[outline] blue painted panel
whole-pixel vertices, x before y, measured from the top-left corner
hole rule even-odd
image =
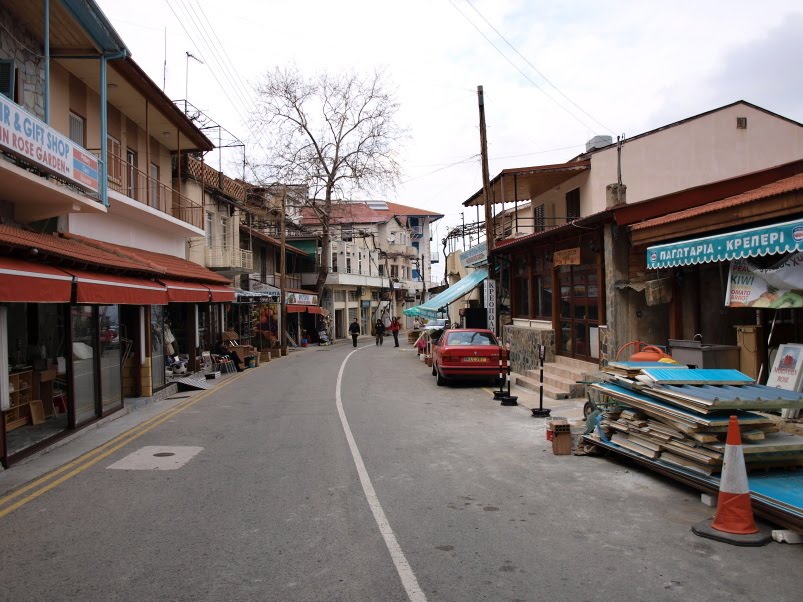
[[[734,382],[753,383],[753,379],[737,370],[731,369],[688,369],[679,373],[677,369],[657,368],[647,367],[642,370],[642,372],[657,382],[666,381],[671,381],[676,383],[680,380],[689,383],[716,384],[718,382],[736,383]]]

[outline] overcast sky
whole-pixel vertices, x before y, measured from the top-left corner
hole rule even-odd
[[[462,202],[481,187],[476,86],[484,85],[491,176],[506,168],[564,162],[582,151],[586,140],[599,134],[631,136],[742,98],[803,123],[803,3],[799,0],[673,0],[561,0],[408,0],[404,2],[307,0],[139,0],[133,10],[130,0],[96,0],[133,53],[133,58],[161,87],[166,57],[166,92],[173,100],[185,97],[245,142],[248,154],[259,154],[259,143],[244,124],[250,109],[254,83],[267,70],[294,63],[304,72],[352,70],[367,72],[385,66],[401,101],[400,124],[410,129],[411,138],[402,155],[404,177],[396,191],[367,191],[363,198],[380,198],[444,213],[437,237],[461,220]],[[205,65],[186,59],[187,51],[203,60]],[[466,222],[476,219],[475,209],[467,209]],[[241,172],[224,164],[224,170],[238,177]]]

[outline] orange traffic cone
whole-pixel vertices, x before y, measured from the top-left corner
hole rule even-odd
[[[716,514],[714,518],[703,521],[692,527],[692,531],[697,535],[737,545],[750,546],[766,545],[771,539],[770,534],[759,530],[754,521],[741,439],[737,416],[731,416],[729,420]]]

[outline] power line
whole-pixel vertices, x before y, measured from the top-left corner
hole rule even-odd
[[[539,70],[515,47],[509,42],[505,36],[496,29],[476,7],[471,0],[465,0],[469,5],[496,34],[529,66],[562,96],[581,112],[603,128],[613,133],[612,129],[607,127],[583,109],[564,93]]]
[[[556,104],[561,109],[580,124],[592,131],[596,129],[581,119],[562,104],[540,86],[526,73],[507,56],[461,9],[455,4],[454,0],[449,0],[450,3],[461,15],[498,53],[532,85]]]

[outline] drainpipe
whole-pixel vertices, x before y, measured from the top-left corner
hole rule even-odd
[[[105,207],[109,207],[108,194],[108,183],[107,178],[108,172],[107,149],[108,144],[107,139],[108,126],[107,121],[107,64],[108,60],[122,59],[128,56],[128,52],[124,50],[116,53],[104,54],[100,55],[100,90],[101,118],[101,157],[99,163],[100,170],[99,177],[99,191],[100,199]]]
[[[45,71],[44,84],[44,120],[47,125],[50,125],[50,45],[49,41],[50,29],[50,5],[49,0],[44,0],[44,51],[45,63],[44,67]]]

